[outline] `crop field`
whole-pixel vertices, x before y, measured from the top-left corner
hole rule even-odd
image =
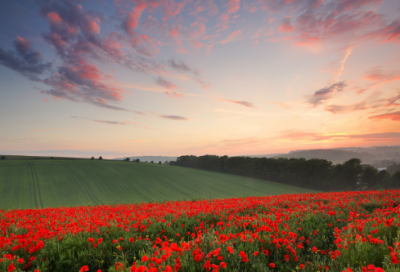
[[[251,271],[304,271],[359,272],[363,271],[388,272],[400,271],[400,190],[329,193],[311,193],[257,197],[188,201],[174,201],[159,203],[145,203],[133,205],[86,206],[66,208],[55,208],[0,211],[0,271],[63,272],[110,272],[121,271],[125,272],[220,271],[246,272]]]
[[[286,193],[292,193],[315,192],[311,190],[282,184],[244,177],[186,168],[146,163],[140,163],[117,161],[82,160],[0,160],[0,208],[6,209],[13,208],[23,209],[30,208],[63,207],[89,205],[136,203],[172,200],[186,200],[210,198],[224,198],[254,196],[276,195]]]

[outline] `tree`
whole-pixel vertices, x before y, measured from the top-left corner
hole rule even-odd
[[[159,162],[160,166],[162,163],[160,160]]]
[[[50,159],[54,159],[54,157],[50,157]]]
[[[136,162],[140,162],[140,159],[136,159]]]
[[[154,162],[155,161],[151,161],[152,165]]]
[[[5,156],[1,156],[1,159],[4,160],[7,158]]]
[[[130,158],[128,157],[124,160],[126,161],[130,161]]]
[[[360,178],[361,184],[361,186],[365,187],[369,189],[376,185],[378,181],[378,170],[375,168],[371,166],[366,166],[363,171]]]
[[[101,157],[100,155],[99,160],[102,160],[102,156]]]
[[[391,187],[394,188],[400,188],[400,170],[397,171],[392,175],[390,179]]]
[[[94,157],[92,155],[91,160],[94,160]]]
[[[389,173],[385,170],[381,170],[377,175],[377,179],[378,179],[376,188],[389,188],[390,186],[390,179],[391,177]]]
[[[344,173],[344,178],[346,183],[345,188],[345,189],[349,189],[351,190],[356,188],[359,184],[359,180],[362,172],[363,172],[363,168],[361,165],[361,160],[357,158],[353,158],[343,163]]]

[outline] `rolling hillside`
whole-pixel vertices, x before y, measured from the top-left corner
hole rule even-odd
[[[294,193],[313,192],[311,190],[244,177],[187,168],[152,164],[115,161],[81,160],[1,160],[0,165],[0,208],[32,208],[108,204],[117,204],[189,199],[198,198],[221,198],[253,196],[287,194]]]

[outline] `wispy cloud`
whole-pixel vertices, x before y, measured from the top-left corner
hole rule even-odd
[[[226,99],[222,99],[222,101],[224,101],[237,104],[247,107],[252,108],[256,108],[254,104],[252,102],[244,101],[239,101]]]
[[[400,80],[400,71],[383,72],[381,67],[378,66],[373,68],[369,71],[366,74],[363,78],[363,79],[371,81],[378,83],[383,83],[390,82],[396,80]]]
[[[169,59],[167,62],[167,65],[176,71],[183,73],[187,75],[195,82],[202,86],[203,89],[207,89],[211,87],[212,83],[208,81],[206,81],[201,77],[201,73],[202,72],[197,69],[191,67],[186,63],[182,61],[177,61],[173,59]]]
[[[46,129],[42,130],[38,130],[26,131],[29,132],[42,132],[49,131],[60,130],[62,129]]]
[[[322,104],[327,100],[332,99],[336,91],[342,91],[347,85],[343,80],[342,82],[336,83],[333,84],[327,87],[325,87],[317,91],[310,97],[309,98],[307,102],[313,105],[313,106],[317,106]]]
[[[176,89],[178,88],[177,85],[168,80],[166,80],[166,79],[159,76],[155,81],[155,83],[167,89]]]
[[[83,117],[75,116],[71,116],[71,118],[80,119],[89,120],[93,122],[102,124],[117,125],[136,125],[141,123],[135,122],[126,121],[126,120],[122,122],[118,121],[102,120],[94,119]]]
[[[229,0],[228,5],[227,3],[228,9],[228,13],[235,13],[239,10],[240,4],[240,0]]]
[[[243,32],[240,30],[238,30],[233,32],[225,39],[220,41],[221,44],[226,44],[226,43],[234,41],[236,37],[240,35]]]
[[[172,92],[166,91],[165,93],[169,96],[167,97],[181,98],[185,98],[185,96],[183,94],[176,92],[175,91],[171,93]]]
[[[189,119],[185,117],[174,115],[160,115],[160,117],[167,119],[173,120],[184,121],[188,121]]]
[[[275,138],[282,139],[287,139],[293,141],[301,140],[302,141],[328,141],[326,140],[336,141],[352,139],[358,139],[366,141],[394,140],[400,139],[400,132],[387,132],[377,133],[355,134],[343,134],[339,133],[325,134],[309,132],[298,130],[287,130],[282,132]]]
[[[388,119],[394,121],[400,121],[400,111],[395,111],[397,112],[392,112],[384,114],[372,116],[368,118],[370,119],[375,119],[379,120]]]
[[[38,51],[34,49],[29,41],[20,37],[17,37],[13,44],[15,48],[15,51],[11,50],[7,51],[0,47],[0,64],[19,73],[24,76],[28,77],[31,81],[40,81],[39,75],[43,74],[50,69],[52,65],[48,62],[44,63],[42,60],[42,54]]]
[[[329,105],[325,107],[325,110],[335,114],[340,113],[346,113],[355,111],[359,111],[369,109],[376,109],[394,107],[400,106],[400,103],[396,102],[400,99],[400,94],[395,95],[387,98],[379,98],[382,94],[379,92],[375,92],[368,96],[365,100],[351,104],[345,105]]]

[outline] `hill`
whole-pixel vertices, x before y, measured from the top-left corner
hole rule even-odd
[[[224,198],[314,192],[311,190],[250,178],[201,170],[155,164],[137,163],[120,161],[78,160],[0,160],[0,208],[23,208],[73,206],[87,205],[132,203],[190,199],[197,198]]]
[[[400,146],[377,146],[373,147],[364,148],[358,147],[339,148],[331,149],[322,149],[300,150],[291,151],[286,154],[282,154],[273,157],[278,158],[297,158],[314,159],[312,158],[324,159],[330,161],[334,164],[342,163],[349,160],[353,158],[357,158],[361,159],[363,163],[370,164],[375,167],[386,167],[395,163],[400,163]]]

